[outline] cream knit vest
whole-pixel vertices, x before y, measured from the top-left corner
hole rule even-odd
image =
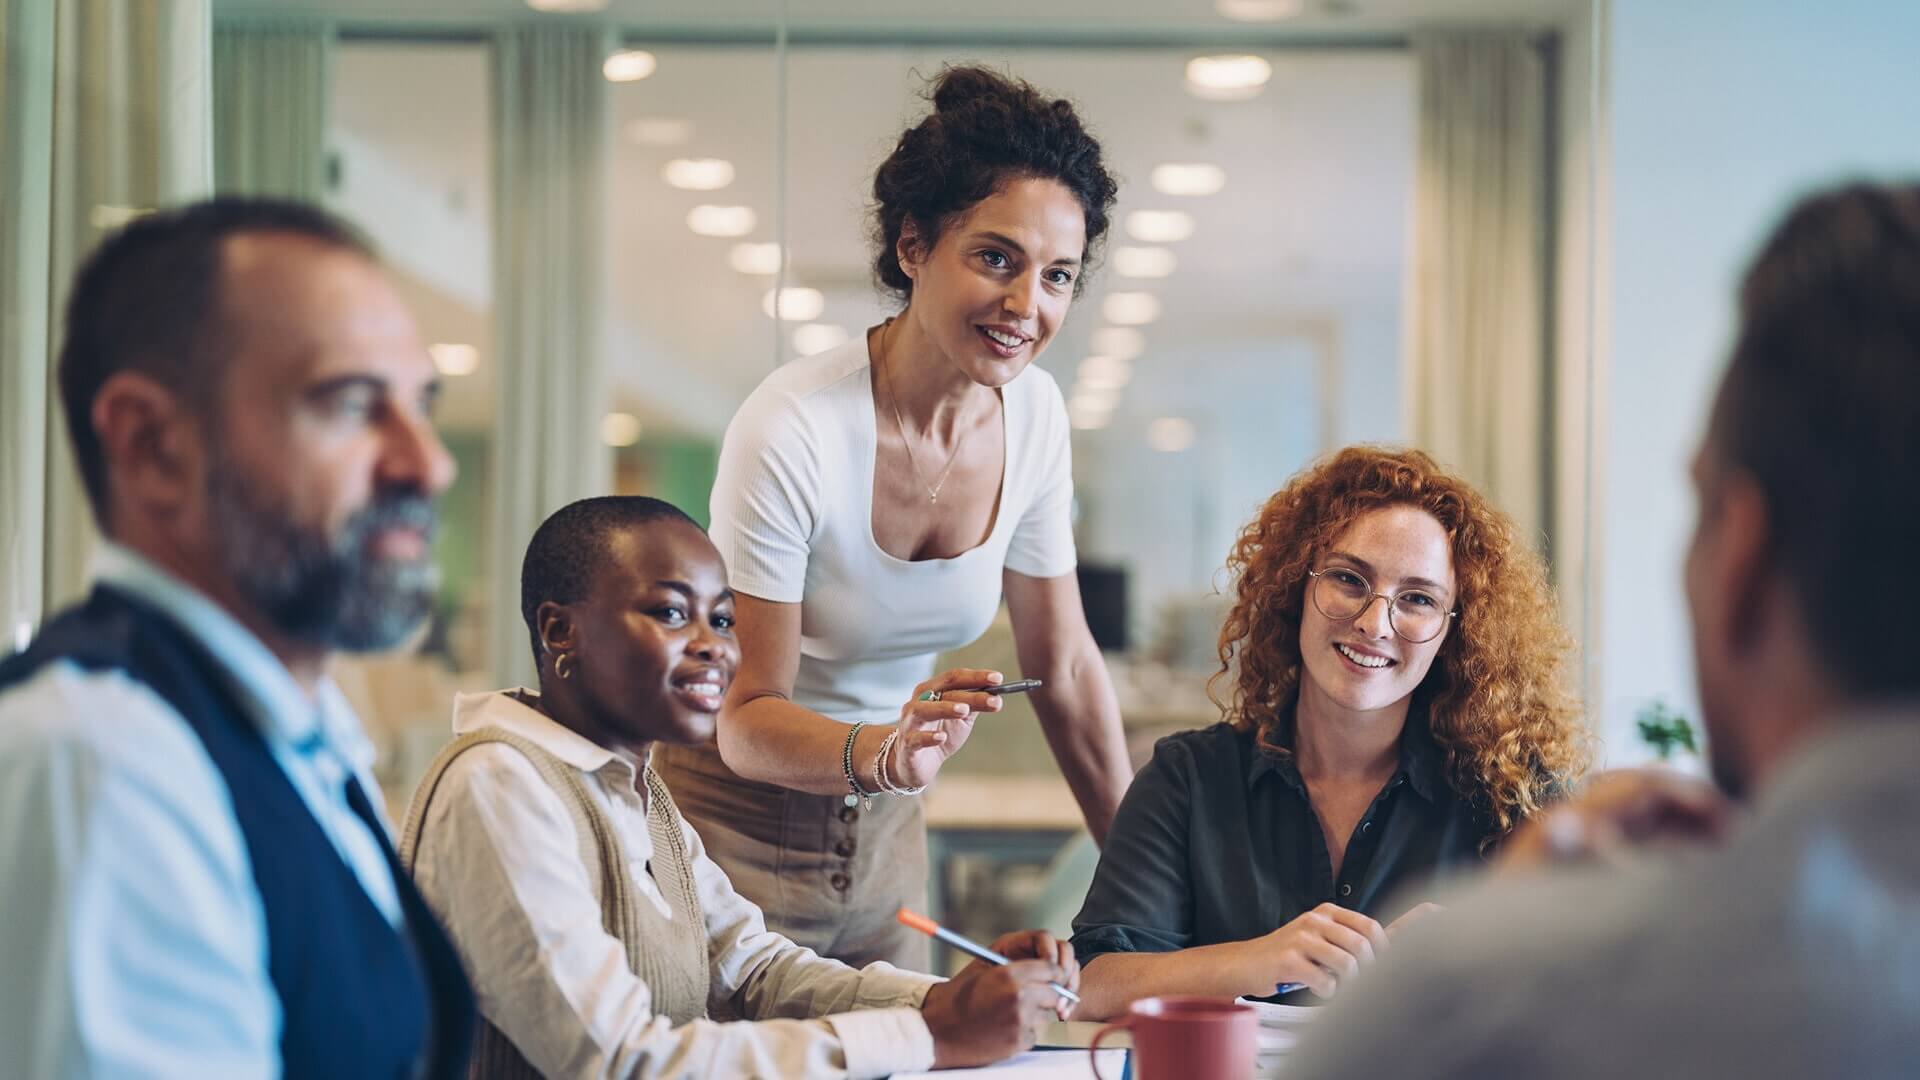
[[[669,1016],[675,1025],[707,1017],[706,1005],[710,983],[707,935],[677,808],[666,788],[649,767],[644,772],[653,855],[648,867],[672,912],[672,919],[663,917],[653,903],[635,895],[624,848],[611,821],[589,793],[579,772],[528,740],[496,727],[467,733],[453,740],[431,763],[410,804],[400,850],[403,865],[412,874],[422,827],[437,785],[450,763],[469,748],[490,743],[506,744],[527,758],[568,808],[578,839],[578,854],[595,884],[606,931],[625,945],[630,968],[650,988],[654,1014]],[[513,1080],[540,1075],[490,1020],[483,1015],[469,1072],[471,1080]]]

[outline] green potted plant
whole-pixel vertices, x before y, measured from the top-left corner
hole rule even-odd
[[[1660,761],[1665,762],[1671,760],[1677,750],[1683,750],[1689,753],[1698,753],[1698,748],[1693,728],[1685,716],[1667,706],[1664,701],[1655,700],[1640,711],[1637,718],[1638,731],[1643,741],[1652,748]]]

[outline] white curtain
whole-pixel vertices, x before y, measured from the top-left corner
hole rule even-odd
[[[1419,94],[1408,406],[1414,442],[1459,470],[1493,499],[1538,547],[1546,540],[1549,463],[1545,318],[1548,186],[1545,65],[1538,45],[1521,31],[1493,31],[1468,34],[1422,34],[1415,39]]]
[[[604,398],[602,358],[604,257],[603,180],[607,120],[606,83],[600,70],[610,42],[598,27],[507,26],[496,34],[493,57],[493,109],[495,238],[494,279],[497,373],[491,566],[490,659],[500,685],[531,684],[534,670],[526,631],[519,615],[520,562],[531,533],[548,514],[575,499],[608,491],[612,454],[599,437]]]
[[[318,202],[324,186],[325,132],[331,27],[318,21],[219,21],[213,36],[215,182],[217,191],[286,197]]]
[[[47,611],[81,595],[93,534],[82,486],[69,453],[54,372],[66,293],[76,268],[105,232],[145,209],[205,194],[211,187],[209,80],[210,20],[207,0],[0,0],[0,26],[5,27],[0,180],[6,185],[0,227],[5,243],[4,322],[0,334],[0,503],[6,546],[0,597],[7,648],[17,643],[21,627],[36,624]]]
[[[52,141],[55,22],[51,6],[39,0],[0,0],[0,219],[0,347],[0,546],[0,656],[22,645],[42,611],[47,427],[44,407],[49,398],[49,257],[52,190]]]

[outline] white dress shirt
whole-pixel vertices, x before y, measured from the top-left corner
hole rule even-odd
[[[506,1034],[531,1064],[547,1075],[575,1077],[760,1076],[872,1076],[931,1067],[934,1042],[917,1006],[937,979],[876,963],[860,971],[813,953],[766,929],[761,910],[736,893],[690,826],[681,823],[708,937],[711,1014],[745,1016],[744,1022],[695,1021],[678,1027],[652,1011],[649,987],[631,970],[623,944],[604,930],[600,904],[580,858],[569,810],[524,755],[504,744],[485,744],[465,751],[448,766],[433,794],[415,852],[414,873],[422,892],[449,930],[474,984],[482,1014]],[[455,704],[455,734],[494,726],[530,740],[581,773],[588,793],[618,832],[638,895],[670,919],[672,911],[647,868],[653,852],[638,761],[605,749],[502,692],[461,696]]]
[[[228,787],[186,720],[152,690],[119,671],[89,672],[68,661],[52,662],[0,697],[0,1046],[0,1071],[9,1076],[141,1075],[215,1077],[278,1076],[281,1011],[268,971],[266,922]],[[234,691],[301,797],[377,906],[398,926],[402,917],[393,878],[374,834],[346,803],[344,779],[353,774],[372,794],[372,748],[346,700],[326,681],[310,696],[260,641],[207,597],[125,548],[105,543],[94,561],[93,576],[150,604],[176,621],[221,663]]]
[[[1492,882],[1444,901],[1450,909],[1413,927],[1381,964],[1335,1001],[1286,1066],[1289,1080],[1340,1077],[1920,1077],[1920,712],[1859,718],[1803,751],[1760,795],[1754,814],[1725,846],[1689,857],[1654,859],[1625,872],[1579,871]]]

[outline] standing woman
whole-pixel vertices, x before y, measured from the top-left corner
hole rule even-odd
[[[893,920],[900,905],[923,905],[927,875],[926,824],[917,794],[970,737],[978,713],[998,711],[1001,698],[983,690],[1005,673],[962,669],[933,673],[935,654],[971,642],[988,628],[1005,594],[1023,674],[1046,682],[1032,698],[1040,722],[1096,840],[1103,840],[1130,777],[1111,680],[1085,621],[1074,571],[1069,423],[1058,385],[1032,363],[1060,330],[1094,246],[1105,233],[1116,186],[1071,104],[982,68],[953,68],[934,82],[932,113],[903,135],[874,178],[878,281],[905,300],[902,312],[845,345],[783,366],[758,387],[728,426],[712,500],[712,534],[729,568],[743,659],[718,724],[718,747],[676,748],[664,756],[664,775],[714,857],[780,934],[857,966],[876,960],[924,968],[926,940]]]

